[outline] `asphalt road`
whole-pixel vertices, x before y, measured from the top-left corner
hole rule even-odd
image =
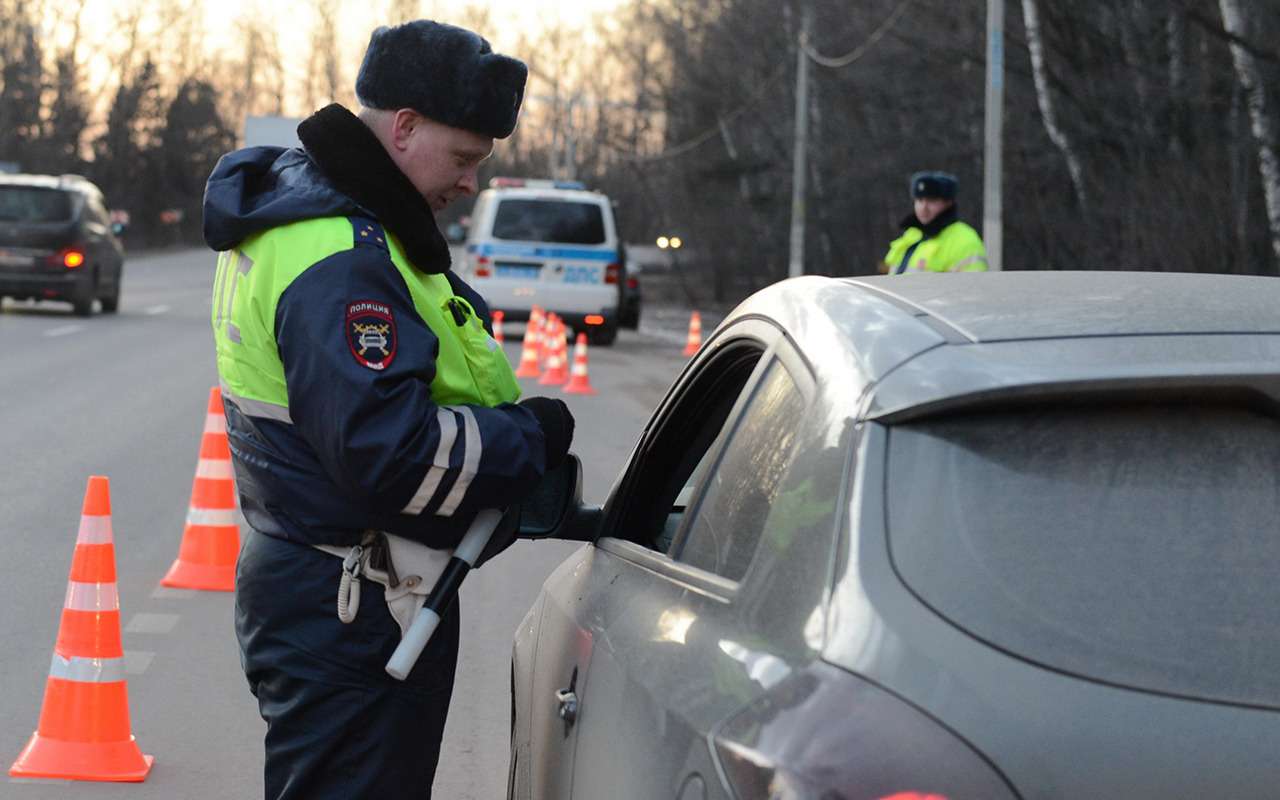
[[[0,532],[5,564],[0,591],[0,759],[11,764],[36,726],[64,598],[85,486],[90,474],[109,477],[132,730],[144,752],[155,755],[155,767],[142,785],[0,779],[0,797],[24,800],[75,798],[250,798],[262,796],[262,722],[240,670],[228,594],[162,589],[157,584],[178,553],[209,390],[216,383],[208,312],[213,256],[205,251],[173,251],[129,259],[120,313],[81,319],[70,315],[68,305],[5,302],[0,316]],[[457,800],[504,797],[508,752],[508,673],[511,636],[549,571],[578,544],[562,542],[522,542],[469,578],[462,591],[463,647],[435,796]],[[641,333],[624,331],[615,347],[591,349],[590,376],[598,397],[565,396],[577,418],[575,450],[584,461],[586,500],[602,502],[647,418],[683,364],[681,330],[642,329]],[[519,326],[508,332],[507,355],[517,362]],[[525,394],[553,394],[531,381],[524,381]]]

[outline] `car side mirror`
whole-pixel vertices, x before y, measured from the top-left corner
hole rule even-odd
[[[575,541],[594,541],[603,518],[602,508],[582,505],[582,465],[578,457],[571,453],[560,466],[545,473],[542,481],[522,505],[518,537],[530,539],[554,538]]]

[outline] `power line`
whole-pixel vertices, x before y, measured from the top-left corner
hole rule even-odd
[[[864,42],[845,55],[835,58],[827,57],[820,54],[811,46],[807,35],[802,35],[799,44],[809,58],[821,66],[836,69],[842,68],[858,60],[880,40],[905,12],[912,0],[902,0],[890,15]]]
[[[669,159],[683,155],[703,145],[721,133],[722,127],[744,113],[763,97],[766,90],[771,89],[776,82],[787,73],[789,67],[784,65],[759,84],[755,92],[744,102],[718,119],[716,125],[679,144],[670,147],[658,153],[644,156],[628,154],[611,145],[605,144],[606,148],[621,154],[621,160],[645,163]],[[808,36],[802,33],[799,39],[799,45],[810,59],[822,66],[833,68],[841,68],[859,59],[885,35],[905,12],[912,0],[902,0],[886,20],[862,43],[850,53],[835,59],[825,57],[813,50],[808,41]]]
[[[722,126],[732,121],[745,112],[763,98],[766,90],[771,88],[788,70],[788,66],[783,66],[759,84],[755,92],[743,103],[718,119],[716,125],[689,139],[655,154],[641,156],[622,153],[622,160],[642,163],[651,162],[674,158],[696,149],[721,133]],[[618,152],[623,152],[616,148],[608,146]]]

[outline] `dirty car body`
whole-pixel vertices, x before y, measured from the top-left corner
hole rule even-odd
[[[888,798],[1175,798],[1272,796],[1280,782],[1280,676],[1279,586],[1273,568],[1280,546],[1280,280],[1236,276],[1045,272],[853,279],[799,278],[762,290],[724,319],[660,404],[603,508],[580,507],[553,535],[587,541],[549,577],[514,639],[511,798]]]

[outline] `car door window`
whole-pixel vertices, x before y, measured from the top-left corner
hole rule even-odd
[[[697,482],[691,477],[708,452],[716,452],[722,429],[739,416],[737,410],[746,388],[755,384],[754,376],[776,328],[758,319],[741,323],[720,337],[722,341],[708,357],[695,364],[681,376],[649,425],[634,456],[606,504],[601,538],[618,538],[667,555],[675,533],[681,529],[686,507],[693,495],[689,488]]]
[[[805,399],[780,361],[771,361],[722,448],[712,447],[692,476],[701,483],[696,509],[686,522],[684,535],[676,548],[675,559],[734,581],[741,580],[749,565],[793,454]]]

